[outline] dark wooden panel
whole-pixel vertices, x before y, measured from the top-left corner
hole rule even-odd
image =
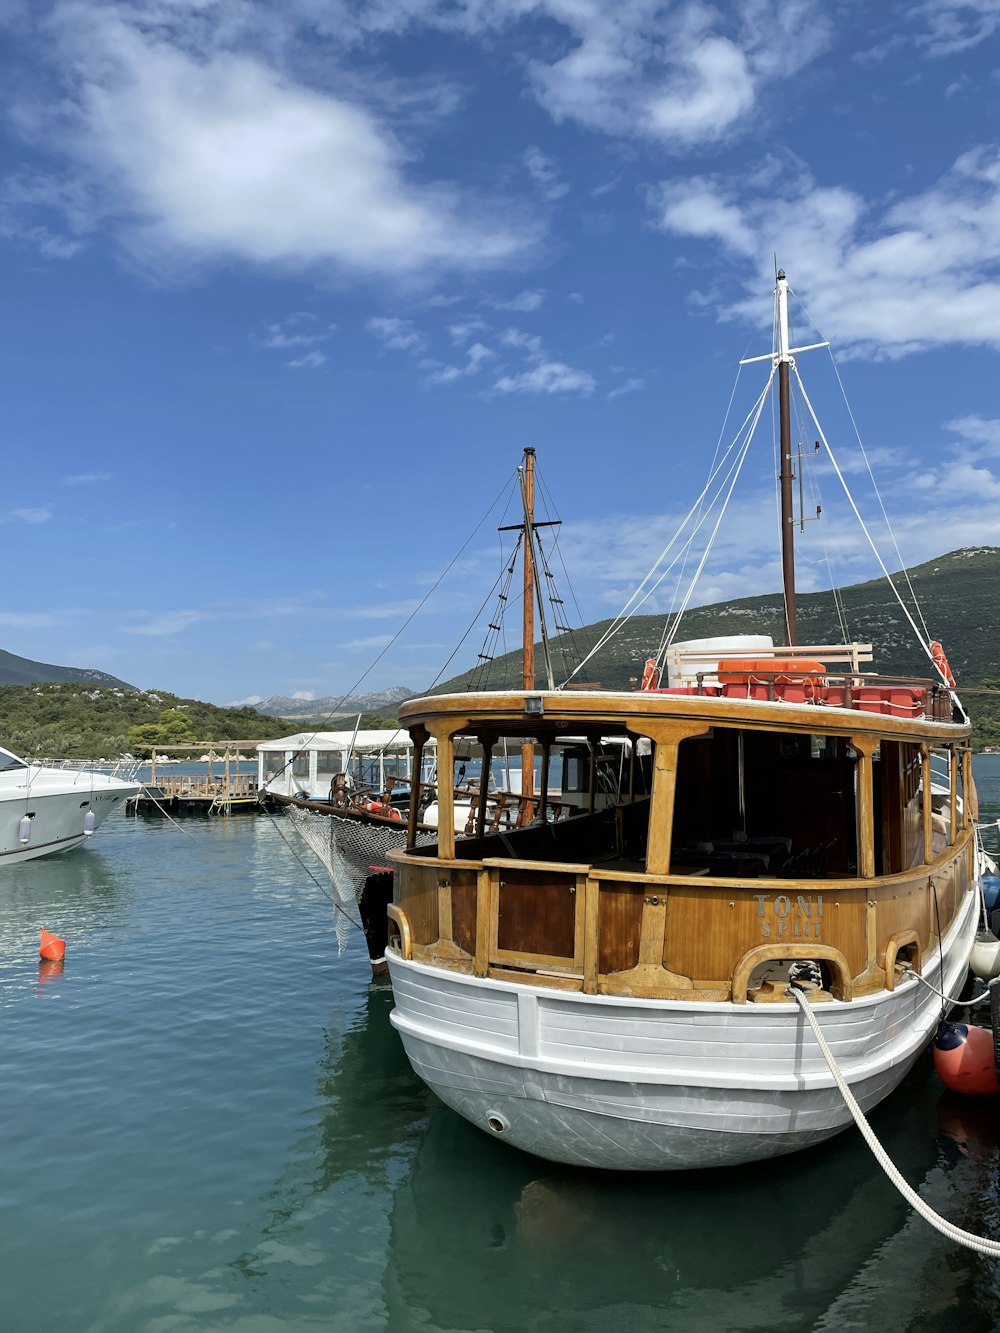
[[[612,887],[606,880],[601,886],[599,905],[599,973],[628,970],[638,964],[639,940],[643,895],[643,885],[633,889],[622,886]]]
[[[505,951],[558,956],[573,960],[575,953],[575,919],[576,909],[575,878],[512,868],[503,872],[499,886],[498,949]]]
[[[452,896],[452,926],[454,943],[471,954],[475,953],[476,934],[477,874],[474,870],[457,870],[451,870]]]

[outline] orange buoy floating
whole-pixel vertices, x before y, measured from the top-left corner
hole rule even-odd
[[[989,1030],[971,1025],[941,1021],[934,1044],[934,1060],[936,1071],[946,1087],[955,1092],[975,1096],[991,1096],[1000,1092],[995,1065],[993,1035]]]
[[[40,956],[43,960],[52,961],[62,961],[65,957],[66,945],[64,940],[41,927],[40,932]]]
[[[40,985],[46,984],[63,974],[65,964],[63,959],[56,960],[40,959],[38,966],[38,981]]]

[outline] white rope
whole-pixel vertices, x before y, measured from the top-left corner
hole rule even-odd
[[[681,620],[687,609],[712,548],[720,526],[724,517],[758,425],[765,401],[763,397],[759,402],[759,407],[749,431],[732,473],[732,479],[714,527],[697,568],[692,576],[686,595],[676,614],[671,631],[667,638],[663,654],[675,641]],[[662,672],[663,662],[658,660],[658,667]]]
[[[567,684],[598,653],[656,590],[693,541],[695,536],[709,516],[725,482],[732,474],[733,464],[729,463],[730,470],[723,479],[706,512],[701,514],[686,542],[655,581],[651,583],[659,568],[690,523],[700,511],[703,503],[731,455],[740,443],[744,431],[752,419],[758,420],[773,379],[773,370],[765,388],[741,425],[717,466],[712,469],[704,487],[675,531],[629,599],[590,651],[567,678]],[[743,462],[739,457],[735,466],[737,471]],[[739,447],[745,457],[745,442]]]
[[[794,988],[791,993],[806,1017],[837,1086],[861,1133],[883,1171],[907,1203],[926,1221],[947,1238],[958,1244],[993,1258],[1000,1258],[1000,1242],[977,1236],[956,1226],[935,1212],[904,1179],[885,1151],[860,1108],[840,1070],[805,994]]]
[[[917,625],[910,611],[900,594],[887,569],[876,544],[857,506],[809,398],[794,362],[793,367],[797,384],[825,448],[828,456],[853,512],[860,525],[879,566],[910,625],[918,642],[944,684],[948,686],[947,677],[935,661],[928,640]],[[960,710],[967,723],[968,717],[954,689],[949,686],[949,693],[952,701]]]
[[[901,966],[907,974],[912,976],[949,1005],[959,1007],[974,1007],[990,996],[989,986],[978,995],[968,1000],[964,1001],[946,995],[918,972],[913,969],[911,965],[901,963]]]

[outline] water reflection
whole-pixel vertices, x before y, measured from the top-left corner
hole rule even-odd
[[[386,983],[371,983],[360,1006],[331,1023],[324,1036],[324,1053],[317,1066],[316,1089],[319,1100],[305,1135],[290,1147],[290,1167],[268,1193],[266,1218],[258,1242],[231,1262],[234,1268],[250,1279],[263,1276],[274,1247],[302,1228],[301,1218],[348,1177],[361,1177],[365,1185],[387,1194],[403,1161],[413,1156],[437,1099],[414,1077],[401,1046],[387,1019],[392,1006],[391,987]]]
[[[373,985],[358,1008],[335,1019],[327,1031],[307,1132],[290,1147],[288,1169],[268,1193],[266,1220],[252,1247],[230,1262],[233,1269],[252,1281],[276,1277],[275,1265],[293,1263],[311,1288],[314,1307],[397,1333],[413,1330],[639,1330],[668,1327],[695,1332],[868,1328],[887,1319],[895,1330],[953,1328],[960,1318],[965,1333],[992,1327],[992,1266],[948,1244],[905,1206],[854,1132],[798,1156],[729,1171],[636,1176],[555,1167],[494,1142],[441,1105],[414,1079],[388,1022],[391,992]],[[981,1234],[993,1234],[998,1134],[996,1106],[941,1094],[930,1060],[925,1060],[872,1120],[898,1167],[940,1213]]]
[[[693,1330],[807,1329],[853,1292],[856,1278],[901,1233],[907,1234],[909,1292],[894,1292],[892,1277],[880,1270],[876,1289],[891,1292],[896,1329],[928,1308],[935,1264],[951,1292],[978,1269],[974,1255],[959,1254],[906,1208],[854,1133],[800,1156],[731,1171],[632,1177],[556,1168],[504,1149],[443,1108],[433,1114],[409,1172],[395,1190],[384,1292],[390,1329],[561,1329],[652,1328],[665,1316],[669,1326]],[[934,1072],[924,1065],[875,1118],[877,1132],[909,1181],[928,1184],[941,1211],[964,1226],[977,1219],[983,1235],[994,1232],[975,1200],[982,1179],[964,1158],[956,1165],[936,1141]],[[997,1128],[972,1114],[962,1121],[963,1140],[996,1160]]]

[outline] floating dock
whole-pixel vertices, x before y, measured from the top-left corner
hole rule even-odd
[[[227,815],[242,811],[260,812],[269,803],[265,795],[262,801],[257,774],[235,774],[226,776],[176,774],[159,777],[143,784],[139,792],[127,802],[128,814],[172,814]]]

